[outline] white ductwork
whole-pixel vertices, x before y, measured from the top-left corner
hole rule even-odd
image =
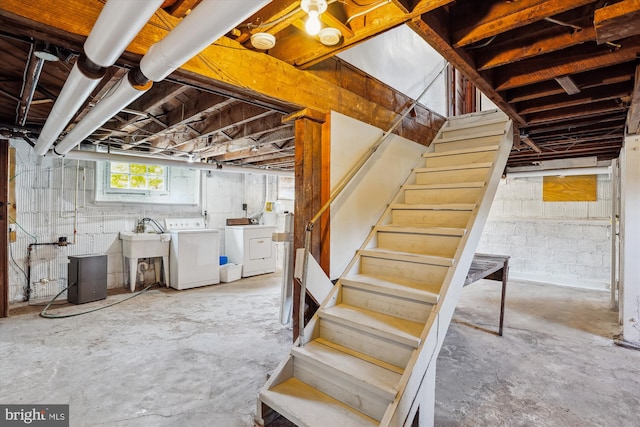
[[[155,12],[162,4],[164,0],[127,1],[109,0],[103,8],[91,32],[83,45],[84,54],[79,57],[68,77],[54,105],[40,134],[34,149],[37,154],[44,155],[61,133],[95,88],[104,75],[107,67],[112,66]]]
[[[144,93],[150,87],[142,87],[141,77],[157,82],[162,80],[206,47],[271,1],[272,0],[244,0],[240,2],[233,0],[204,0],[160,41],[153,45],[142,59],[136,77],[124,76],[117,84],[113,93],[99,102],[69,133],[53,150],[60,155],[66,154],[108,120]],[[130,81],[138,82],[139,87]]]
[[[225,172],[244,173],[293,177],[294,171],[288,171],[260,168],[247,166],[247,167],[228,165],[213,163],[203,163],[197,162],[189,163],[183,160],[146,156],[129,153],[125,154],[115,153],[109,153],[79,150],[74,150],[66,154],[64,158],[71,160],[98,161],[150,164],[173,167],[181,167],[200,170]],[[58,157],[53,153],[49,153],[46,157]]]

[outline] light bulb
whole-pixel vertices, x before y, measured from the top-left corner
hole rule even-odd
[[[319,19],[319,13],[313,9],[308,12],[308,18],[305,25],[306,30],[309,35],[314,36],[318,34],[321,29],[321,23]]]

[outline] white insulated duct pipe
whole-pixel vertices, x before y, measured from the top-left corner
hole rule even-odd
[[[53,150],[58,155],[66,154],[108,120],[148,90],[151,85],[143,86],[142,82],[146,79],[156,82],[160,81],[216,40],[271,1],[272,0],[244,0],[240,3],[236,0],[204,0],[160,41],[152,45],[140,62],[140,68],[133,76],[131,71],[122,77],[114,92],[99,102],[66,136]]]
[[[38,155],[44,155],[61,133],[103,77],[107,67],[113,65],[155,12],[162,5],[163,0],[126,1],[110,0],[104,6],[83,46],[84,54],[79,57],[67,79],[54,105],[40,134],[34,149]]]
[[[515,179],[516,178],[539,177],[550,176],[569,176],[602,174],[607,175],[611,174],[611,166],[601,166],[599,167],[590,167],[566,169],[533,170],[529,171],[506,172],[506,177]]]
[[[293,177],[294,171],[288,171],[250,167],[204,163],[195,162],[191,163],[181,160],[153,157],[140,155],[109,153],[91,151],[75,150],[66,154],[64,158],[72,160],[99,161],[150,164],[173,167],[181,167],[185,168],[212,171],[240,173],[246,173]],[[46,157],[59,158],[54,154],[49,152]]]

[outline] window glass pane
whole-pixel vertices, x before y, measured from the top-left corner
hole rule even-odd
[[[135,189],[147,189],[146,181],[146,177],[143,175],[131,175],[130,180],[130,188]]]
[[[152,175],[163,175],[164,173],[164,168],[163,166],[153,165],[148,165],[147,168],[147,174]]]
[[[129,166],[130,170],[129,168],[130,173],[135,174],[145,174],[147,171],[147,166],[143,164],[130,164]]]
[[[161,177],[149,177],[147,180],[147,184],[149,189],[152,190],[164,190],[165,186],[164,185],[164,179]]]
[[[129,175],[125,174],[122,174],[112,173],[110,177],[110,184],[112,188],[126,189],[129,188]]]
[[[129,164],[127,163],[113,162],[111,164],[111,170],[112,172],[121,173],[129,173]]]

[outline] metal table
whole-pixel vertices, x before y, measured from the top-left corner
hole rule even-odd
[[[502,281],[502,287],[499,328],[498,335],[502,337],[503,333],[504,310],[505,302],[506,288],[508,277],[508,266],[509,256],[484,254],[476,253],[475,255],[463,286],[467,286],[481,279],[485,279]]]

